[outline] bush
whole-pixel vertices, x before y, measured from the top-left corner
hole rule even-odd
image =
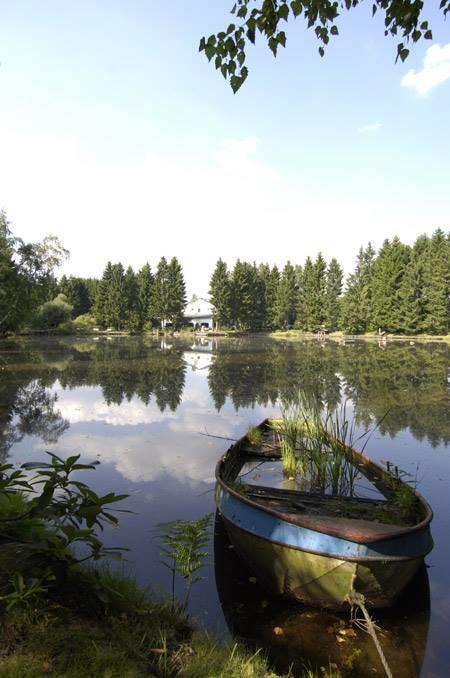
[[[56,329],[60,324],[71,320],[72,310],[72,306],[68,303],[67,296],[60,294],[51,301],[47,302],[40,306],[34,319],[33,323],[34,329],[45,330]]]
[[[79,330],[90,331],[98,325],[93,314],[88,313],[77,316],[73,321],[74,328]]]

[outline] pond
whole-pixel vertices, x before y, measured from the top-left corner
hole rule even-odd
[[[100,460],[95,472],[84,473],[84,479],[99,493],[128,493],[118,529],[106,528],[103,540],[109,545],[130,548],[124,567],[160,595],[166,595],[171,585],[169,570],[163,565],[157,524],[178,519],[191,520],[214,512],[214,469],[219,456],[253,424],[279,413],[279,399],[293,396],[300,388],[332,409],[345,401],[359,429],[374,428],[365,452],[375,460],[394,463],[412,480],[434,509],[432,532],[435,545],[420,575],[396,610],[375,615],[381,629],[381,639],[395,676],[447,676],[450,663],[448,632],[450,617],[450,467],[449,346],[443,343],[393,342],[382,344],[362,340],[348,345],[333,341],[286,341],[257,336],[209,339],[99,337],[4,340],[0,342],[0,459],[19,463],[44,459],[46,449],[63,456],[80,453],[84,461]],[[211,541],[203,579],[194,588],[190,608],[199,625],[224,638],[234,635],[264,646],[280,669],[334,662],[347,672],[384,675],[368,635],[356,630],[356,637],[348,628],[348,617],[288,604],[268,597],[237,559],[226,538],[219,518],[211,522]]]

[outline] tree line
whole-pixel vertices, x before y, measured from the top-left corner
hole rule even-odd
[[[275,266],[237,261],[232,271],[222,259],[218,260],[210,281],[210,297],[217,325],[255,331],[295,328],[308,332],[317,332],[322,329],[331,332],[338,330],[356,334],[376,331],[380,328],[386,332],[413,334],[447,334],[449,330],[450,304],[450,234],[438,229],[431,236],[420,235],[412,246],[402,243],[398,237],[385,240],[377,253],[370,243],[359,250],[354,271],[348,276],[345,287],[343,269],[334,257],[328,264],[320,252],[314,261],[309,256],[303,265],[294,265],[289,260],[281,271]]]
[[[378,331],[409,334],[447,334],[449,330],[450,252],[450,233],[437,229],[431,236],[420,235],[412,246],[402,243],[398,237],[384,241],[378,252],[369,244],[358,252],[355,267],[344,284],[343,268],[334,257],[328,264],[320,252],[314,260],[308,257],[302,265],[287,262],[283,268],[238,260],[231,271],[222,259],[218,260],[210,281],[210,299],[214,309],[214,319],[218,327],[254,331],[268,331],[293,328],[308,332],[340,330],[354,334]],[[90,329],[93,325],[136,333],[156,327],[181,326],[187,298],[183,271],[178,259],[161,257],[154,274],[148,262],[137,272],[121,263],[108,262],[100,279],[64,276],[58,282],[53,271],[68,254],[56,237],[49,237],[39,243],[26,243],[12,234],[4,212],[0,216],[0,335],[27,327],[39,330],[60,328],[69,332],[76,328],[70,323],[76,319],[76,327]]]
[[[136,273],[130,265],[126,270],[121,263],[107,263],[101,279],[97,280],[62,276],[57,290],[65,296],[72,309],[72,314],[74,318],[82,314],[91,314],[96,323],[102,327],[109,327],[115,330],[124,330],[134,333],[157,326],[165,327],[169,324],[175,327],[181,324],[185,305],[187,300],[183,270],[177,258],[173,256],[168,262],[165,257],[161,257],[154,275],[148,262]]]

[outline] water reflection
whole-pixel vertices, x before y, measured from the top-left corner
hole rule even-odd
[[[120,530],[106,530],[104,536],[108,545],[130,547],[128,566],[142,584],[162,589],[170,587],[166,569],[159,565],[159,551],[150,533],[154,524],[180,518],[193,520],[213,510],[214,465],[230,443],[225,438],[239,438],[250,425],[278,412],[277,399],[294,395],[299,387],[332,408],[348,397],[362,429],[390,410],[366,451],[376,459],[390,459],[412,474],[419,463],[419,488],[435,509],[433,528],[435,547],[429,558],[434,622],[423,671],[425,675],[447,675],[439,670],[450,661],[447,635],[450,616],[449,529],[450,461],[444,447],[450,441],[449,392],[449,348],[446,344],[388,343],[381,348],[376,343],[286,342],[266,338],[200,339],[162,339],[146,338],[83,339],[59,338],[0,341],[0,453],[20,462],[42,458],[45,448],[64,455],[79,453],[87,460],[99,458],[103,463],[88,480],[101,495],[111,490],[130,494],[126,507],[134,512],[122,516]],[[286,607],[259,607],[261,599],[250,600],[257,589],[246,581],[247,592],[237,586],[243,604],[254,610],[255,642],[264,642],[282,657],[294,652],[301,636],[303,652],[318,660],[312,641],[314,627],[332,628],[336,622],[328,616]],[[190,609],[210,630],[226,633],[213,575],[199,584]],[[423,608],[408,613],[404,628],[393,618],[391,636],[397,649],[401,632],[406,646],[415,648],[416,668],[422,661],[429,613]],[[228,606],[218,567],[233,580],[233,563],[222,557],[217,559],[216,569],[226,622],[236,634],[242,634],[242,624],[233,604]],[[347,659],[348,645],[344,642],[332,646],[341,662]],[[273,639],[272,628],[278,624],[286,633]]]
[[[22,441],[25,436],[38,436],[44,443],[55,444],[59,438],[69,427],[69,421],[63,418],[60,411],[56,408],[57,396],[36,379],[24,386],[19,386],[10,392],[8,405],[4,405],[2,400],[1,412],[3,421],[0,421],[0,461],[5,459],[9,450],[13,445]]]
[[[222,520],[217,512],[214,533],[214,556],[216,584],[223,613],[232,636],[241,639],[255,647],[263,647],[268,650],[270,659],[280,672],[287,672],[291,666],[295,675],[301,675],[305,662],[317,668],[334,663],[345,673],[350,671],[352,675],[364,675],[385,676],[384,672],[371,637],[365,632],[349,623],[349,613],[339,614],[298,605],[289,605],[269,596],[255,583],[249,583],[250,574],[235,554],[226,534]],[[423,663],[427,641],[430,613],[430,601],[427,571],[424,566],[393,613],[377,613],[376,618],[381,630],[379,636],[383,650],[394,676],[401,678],[409,678],[419,675]]]
[[[154,399],[160,411],[175,411],[182,401],[187,369],[205,372],[213,404],[219,413],[229,400],[236,410],[243,407],[274,406],[279,398],[291,398],[301,387],[311,397],[332,408],[338,406],[343,397],[352,400],[356,419],[361,424],[368,425],[388,414],[383,420],[381,431],[392,436],[408,427],[418,441],[427,438],[433,446],[450,441],[449,392],[448,382],[449,347],[445,344],[414,344],[391,342],[381,350],[376,343],[356,342],[350,345],[331,342],[289,342],[255,338],[171,340],[145,338],[127,339],[120,338],[112,340],[86,341],[52,340],[4,344],[3,375],[15,369],[20,383],[8,381],[0,386],[3,426],[11,418],[20,389],[31,388],[32,381],[48,388],[58,380],[63,389],[99,385],[105,405],[120,405],[137,399],[146,406]]]

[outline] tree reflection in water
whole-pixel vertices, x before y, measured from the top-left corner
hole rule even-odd
[[[228,400],[235,408],[276,405],[279,398],[292,399],[300,388],[322,405],[335,409],[342,399],[351,399],[357,423],[368,426],[379,420],[388,412],[379,430],[392,436],[408,427],[417,439],[427,438],[432,445],[450,442],[450,432],[448,374],[449,360],[449,345],[436,343],[411,345],[406,342],[392,342],[380,348],[376,343],[360,341],[348,346],[332,342],[304,341],[294,342],[275,340],[264,337],[248,337],[206,341],[179,339],[164,340],[145,338],[90,339],[34,339],[17,342],[1,342],[0,351],[3,360],[0,387],[0,407],[1,451],[4,456],[12,444],[27,435],[38,435],[46,442],[55,442],[68,425],[57,411],[55,396],[48,390],[57,380],[63,389],[87,386],[100,386],[106,404],[120,404],[138,397],[146,406],[154,399],[160,411],[175,411],[182,401],[187,369],[191,352],[210,353],[205,370],[211,397],[218,412]]]

